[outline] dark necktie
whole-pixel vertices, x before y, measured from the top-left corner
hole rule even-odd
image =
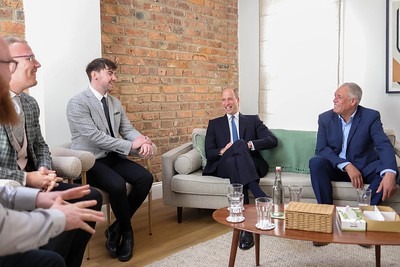
[[[236,125],[235,120],[235,116],[231,116],[231,120],[232,136],[232,142],[234,142],[238,140],[239,138],[238,139],[238,134]]]
[[[107,101],[106,97],[103,97],[101,100],[107,121],[110,132],[112,137],[114,137],[113,130],[111,124],[110,118],[109,111],[107,103]]]

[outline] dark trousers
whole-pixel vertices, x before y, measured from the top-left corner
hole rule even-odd
[[[329,161],[324,158],[316,156],[310,159],[309,163],[312,186],[317,200],[319,204],[333,204],[333,194],[332,185],[331,181],[338,181],[351,182],[351,181],[347,173],[342,171],[339,169],[332,166]],[[363,177],[363,182],[371,185],[368,187],[372,190],[371,200],[371,205],[378,205],[381,201],[383,192],[377,193],[376,192],[382,179],[378,173],[372,173],[366,177]],[[354,189],[354,194],[356,197],[356,189]]]
[[[153,181],[153,175],[141,165],[126,158],[122,157],[115,153],[109,153],[105,158],[97,159],[94,165],[87,173],[88,183],[107,192],[109,195],[111,207],[122,232],[130,231],[131,227],[131,218],[146,198],[151,188]],[[127,194],[126,182],[132,186],[131,193]]]
[[[31,250],[26,252],[5,256],[0,257],[0,266],[5,267],[18,267],[25,266],[46,267],[62,267],[66,266],[64,260],[61,255],[55,252],[46,250]]]
[[[49,240],[49,243],[41,247],[41,249],[49,250],[54,251],[58,253],[63,257],[65,261],[65,265],[69,267],[77,267],[81,266],[82,261],[87,244],[91,238],[91,234],[85,231],[80,229],[68,231],[62,233],[56,237]],[[72,200],[68,200],[68,202],[73,203],[78,201],[89,200],[96,200],[97,204],[90,209],[99,210],[100,212],[102,204],[102,195],[98,190],[91,188],[91,193],[81,198]],[[53,191],[63,191],[80,185],[76,184],[60,183],[58,187],[54,188]],[[95,223],[90,221],[89,225],[95,228]]]
[[[243,184],[244,201],[245,205],[249,203],[248,189],[250,189],[256,199],[258,197],[266,196],[264,192],[261,189],[258,184],[260,178],[255,164],[249,151],[247,144],[244,140],[236,140],[232,145],[221,157],[218,163],[217,171],[216,172],[216,176],[223,178],[229,178],[231,183],[238,183]]]

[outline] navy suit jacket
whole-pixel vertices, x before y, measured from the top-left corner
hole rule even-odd
[[[243,115],[239,113],[239,138],[247,142],[252,140],[255,150],[250,152],[257,169],[258,174],[262,177],[267,174],[269,166],[262,157],[258,151],[264,149],[268,149],[276,147],[278,142],[276,137],[269,130],[260,119],[258,115]],[[219,160],[221,157],[219,154],[221,149],[225,147],[230,141],[230,130],[227,115],[219,117],[209,121],[209,124],[207,130],[205,142],[205,148],[207,163],[202,174],[215,174]]]
[[[339,116],[331,110],[319,115],[317,140],[316,149],[316,155],[328,159],[334,169],[339,164],[345,162],[350,162],[357,167],[364,177],[372,173],[378,173],[385,169],[391,169],[397,171],[397,168],[393,146],[383,130],[379,111],[358,106],[357,112],[354,117],[348,138],[346,159],[339,158],[339,154],[342,149],[342,142],[343,138],[342,129],[342,125]]]

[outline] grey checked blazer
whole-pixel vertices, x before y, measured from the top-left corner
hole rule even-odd
[[[25,114],[25,130],[27,139],[28,163],[26,167],[26,171],[35,171],[42,166],[52,169],[51,157],[50,155],[49,148],[44,139],[41,132],[39,121],[40,112],[38,104],[34,98],[22,92],[21,97],[21,102],[22,108]],[[24,179],[24,172],[19,170],[17,162],[17,154],[16,150],[13,146],[13,140],[11,128],[10,126],[0,125],[0,179],[11,179],[17,181],[22,184]]]
[[[120,101],[116,98],[108,94],[107,101],[109,109],[111,122],[115,138],[110,135],[106,117],[101,103],[88,87],[86,90],[71,98],[67,106],[67,117],[71,134],[71,149],[82,150],[91,152],[95,155],[96,159],[105,157],[108,152],[115,152],[123,155],[136,154],[131,152],[132,141],[137,137],[141,135],[131,124],[125,113]]]

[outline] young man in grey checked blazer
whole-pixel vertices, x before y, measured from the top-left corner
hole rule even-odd
[[[132,126],[124,111],[120,101],[108,93],[113,89],[116,78],[116,64],[108,59],[98,58],[88,64],[86,70],[90,83],[89,88],[75,96],[70,100],[67,106],[67,116],[72,137],[72,148],[92,152],[96,158],[95,164],[87,173],[88,183],[109,193],[110,203],[116,219],[106,232],[106,248],[112,257],[117,257],[121,261],[129,261],[132,257],[134,241],[131,223],[131,218],[143,202],[151,188],[153,180],[152,174],[139,164],[128,159],[127,155],[138,155],[142,157],[154,157],[156,147],[148,137],[143,135]],[[131,192],[127,195],[126,182],[133,186]]]

